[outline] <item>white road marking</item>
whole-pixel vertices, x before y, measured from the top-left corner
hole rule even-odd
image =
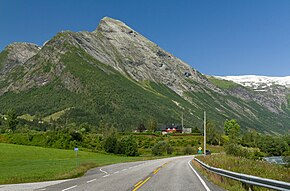
[[[122,169],[124,170],[120,170],[122,171],[126,171],[128,169]]]
[[[107,174],[109,173],[105,171],[100,168],[100,171],[106,174]]]
[[[109,174],[105,175],[102,177],[107,177],[111,175]]]
[[[78,186],[77,185],[73,185],[75,186],[72,186],[68,188],[62,190],[62,191],[66,191],[74,188]]]
[[[191,163],[190,165],[191,159],[188,163],[188,164],[192,170],[196,175],[201,182],[203,186],[204,186],[207,191],[211,191],[210,190],[204,181],[199,175],[196,171],[191,165]]]
[[[40,189],[41,191],[45,191],[47,189],[43,188],[45,189]]]
[[[129,169],[132,169],[134,167],[129,167]]]
[[[89,183],[97,180],[95,179],[93,179],[86,182]]]
[[[113,173],[115,174],[120,173],[118,172],[120,171],[116,171],[116,172]]]

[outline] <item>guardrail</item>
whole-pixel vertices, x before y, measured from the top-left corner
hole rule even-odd
[[[201,165],[201,166],[207,170],[225,177],[237,180],[246,184],[257,186],[259,186],[272,189],[284,191],[290,191],[290,183],[286,182],[269,179],[259,177],[245,174],[238,173],[218,168],[212,167],[202,162],[196,158],[193,159]]]

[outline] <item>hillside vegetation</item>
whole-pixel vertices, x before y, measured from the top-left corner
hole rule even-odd
[[[207,77],[209,81],[218,87],[222,89],[229,89],[239,87],[240,85],[235,83],[231,81],[219,79],[214,77],[209,76]]]

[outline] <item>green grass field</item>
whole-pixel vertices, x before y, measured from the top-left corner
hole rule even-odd
[[[209,165],[215,167],[240,173],[247,174],[264,178],[278,180],[286,182],[290,182],[290,169],[280,165],[270,164],[264,161],[259,161],[228,155],[220,154],[222,155],[214,155],[203,157],[205,156],[198,156],[197,158]],[[232,191],[243,191],[245,190],[240,182],[230,179],[225,178],[221,178],[214,174],[206,171],[197,164],[199,163],[193,162],[203,174],[216,184],[219,185],[227,190]],[[266,191],[269,189],[259,187],[255,187],[254,190],[261,191]]]
[[[0,143],[0,184],[28,182],[52,180],[59,179],[71,178],[83,175],[89,168],[105,165],[116,163],[134,161],[145,159],[140,157],[128,157],[104,154],[79,151],[78,154],[78,165],[76,165],[76,156],[74,150],[66,150],[46,148],[31,146],[26,146]]]

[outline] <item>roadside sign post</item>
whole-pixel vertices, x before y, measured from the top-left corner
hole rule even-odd
[[[76,154],[76,166],[78,166],[78,149],[79,151],[78,147],[75,147],[74,150]]]
[[[204,155],[206,155],[206,111],[204,111]]]
[[[202,152],[203,154],[202,147],[198,147],[198,154],[202,154]]]

